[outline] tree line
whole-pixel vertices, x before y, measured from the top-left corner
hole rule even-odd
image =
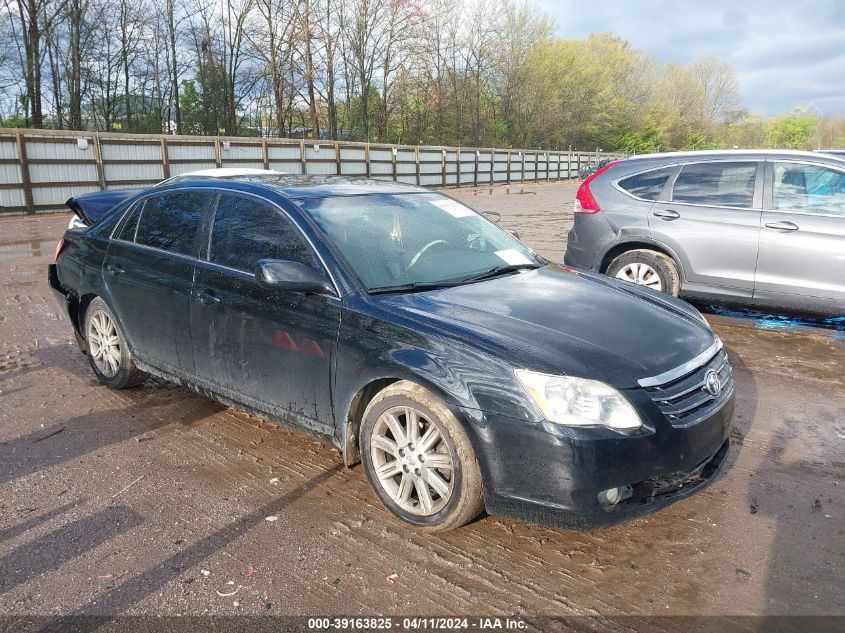
[[[845,117],[824,117],[802,110],[767,119],[749,113],[742,103],[736,74],[730,64],[710,56],[685,65],[659,62],[611,33],[594,34],[578,41],[557,38],[555,22],[531,0],[0,0],[0,126],[157,133],[251,135],[359,140],[394,143],[624,151],[629,152],[740,146],[804,147],[845,146]]]

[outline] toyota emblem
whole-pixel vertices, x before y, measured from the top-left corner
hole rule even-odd
[[[716,370],[710,370],[705,374],[704,387],[713,397],[717,397],[720,394],[722,387],[721,381]]]

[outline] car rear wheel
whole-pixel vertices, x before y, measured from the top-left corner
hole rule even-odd
[[[87,345],[89,361],[99,381],[113,389],[121,389],[135,386],[144,381],[146,375],[135,366],[123,335],[113,314],[104,301],[97,296],[90,304],[85,312],[84,335]]]
[[[389,386],[374,397],[365,411],[360,432],[362,462],[369,481],[381,500],[395,515],[412,524],[431,531],[441,531],[459,527],[476,517],[484,509],[481,475],[470,441],[459,422],[441,400],[424,388],[408,381],[401,381]]]
[[[671,258],[664,254],[656,251],[644,249],[639,249],[626,252],[614,259],[608,267],[606,273],[609,276],[640,285],[677,297],[680,291],[680,278],[677,266]]]

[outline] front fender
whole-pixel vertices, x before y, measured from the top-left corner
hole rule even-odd
[[[466,426],[464,411],[484,411],[513,418],[537,421],[538,413],[517,381],[510,364],[492,354],[477,349],[446,333],[421,327],[412,327],[354,310],[345,313],[340,327],[334,385],[334,410],[339,444],[345,447],[348,464],[355,461],[350,459],[363,409],[357,406],[368,386],[403,380],[411,381],[424,387],[442,399],[459,420]]]

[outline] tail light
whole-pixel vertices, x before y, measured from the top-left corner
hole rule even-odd
[[[603,173],[621,161],[612,161],[588,176],[580,186],[577,192],[576,197],[575,213],[584,214],[595,214],[601,210],[597,202],[590,189],[590,183]]]
[[[54,254],[54,263],[56,263],[60,254],[64,248],[66,244],[64,239],[62,237],[57,244]]]

